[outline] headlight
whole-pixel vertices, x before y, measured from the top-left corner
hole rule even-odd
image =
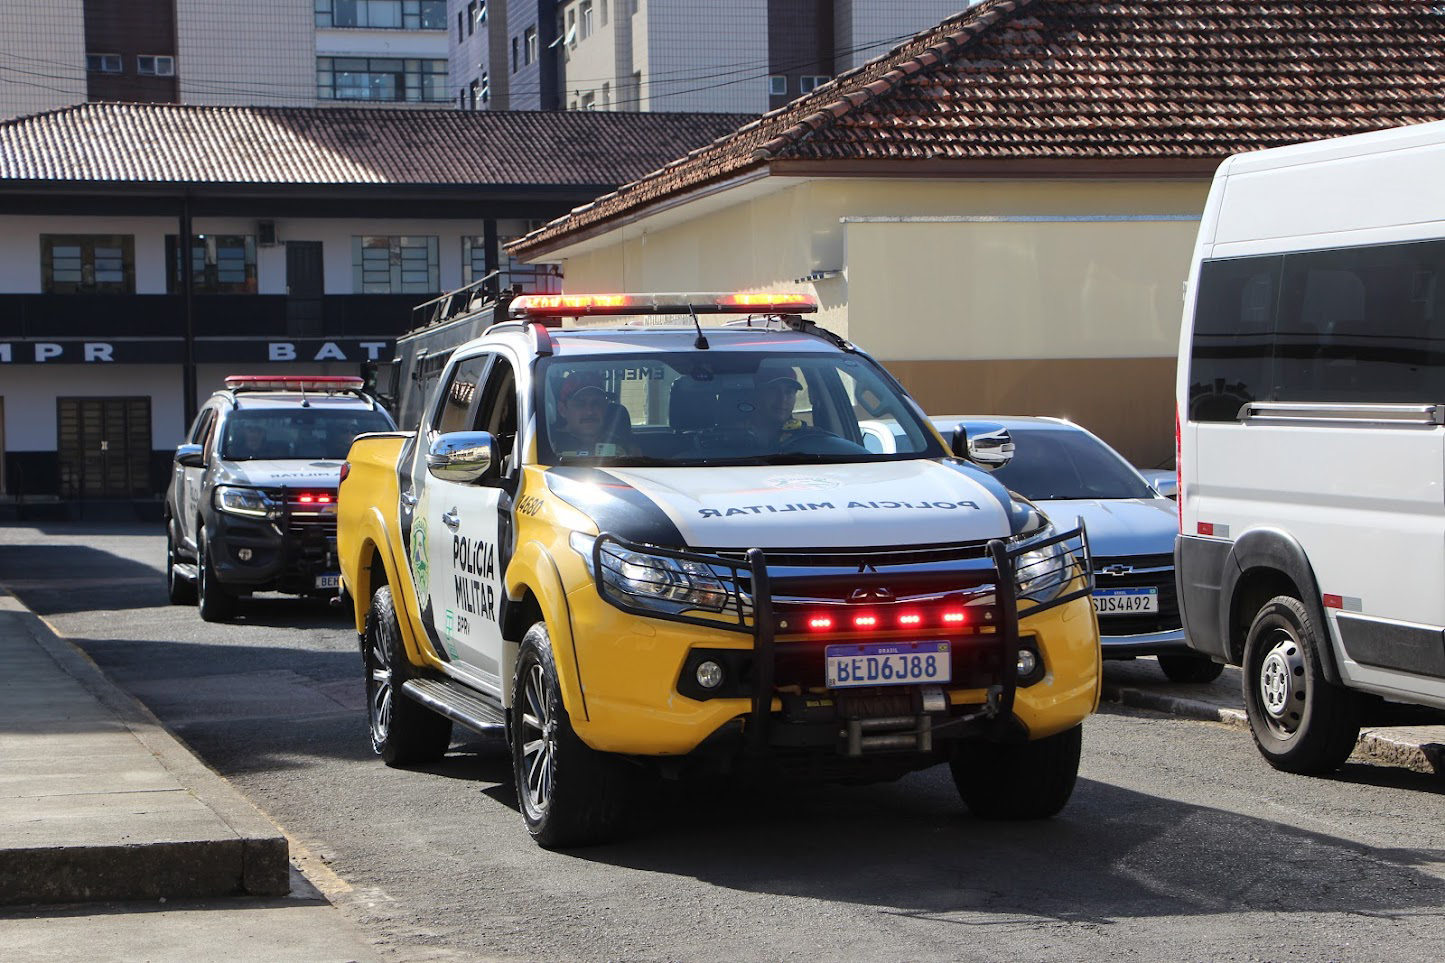
[[[737,608],[736,595],[711,566],[696,560],[674,558],[626,548],[610,540],[604,546],[601,553],[602,568],[599,589],[639,606],[674,613],[690,609],[717,612]],[[586,559],[589,573],[596,579],[598,574],[593,568],[593,548],[596,536],[573,533],[569,539],[570,546]]]
[[[218,486],[214,492],[214,505],[218,510],[232,514],[255,517],[268,517],[275,512],[275,503],[263,492],[256,489],[227,486]]]
[[[1018,595],[1038,601],[1048,601],[1058,596],[1071,579],[1073,564],[1073,559],[1062,543],[1055,543],[1023,552],[1015,561],[1015,577]],[[1037,537],[1041,540],[1052,538],[1056,532],[1050,524]]]

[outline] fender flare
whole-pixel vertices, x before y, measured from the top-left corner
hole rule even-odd
[[[363,561],[369,545],[380,559],[387,578],[387,584],[391,585],[403,642],[409,658],[416,665],[426,665],[436,661],[424,652],[416,635],[414,617],[420,610],[408,570],[397,564],[392,533],[380,508],[374,505],[367,508],[360,533]],[[367,582],[364,594],[352,592],[359,627],[364,631],[365,619],[376,587]],[[368,577],[371,565],[358,563],[357,573],[358,579]]]
[[[551,640],[558,681],[565,707],[575,723],[590,721],[581,675],[570,611],[561,577],[555,560],[540,541],[531,540],[515,548],[505,574],[504,589],[508,599],[514,602],[520,601],[529,591],[538,602]]]
[[[1304,548],[1294,536],[1284,530],[1272,528],[1256,528],[1248,531],[1235,541],[1227,557],[1219,598],[1219,624],[1224,632],[1230,631],[1234,623],[1231,617],[1235,606],[1239,583],[1252,571],[1262,569],[1278,572],[1291,579],[1299,593],[1299,599],[1322,634],[1320,658],[1325,677],[1331,684],[1340,684],[1341,680],[1333,641],[1316,578]]]

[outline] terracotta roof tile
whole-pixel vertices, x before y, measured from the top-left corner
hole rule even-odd
[[[642,176],[700,144],[707,143],[752,118],[733,114],[572,112],[474,112],[406,109],[203,107],[169,105],[93,103],[0,123],[0,180],[154,183],[595,186],[622,183]]]
[[[540,229],[511,248],[527,257],[663,199],[779,161],[840,163],[864,160],[897,162],[936,161],[1219,159],[1238,151],[1445,118],[1445,5],[1433,0],[1331,0],[1324,2],[1181,0],[986,0],[878,58],[663,169]]]

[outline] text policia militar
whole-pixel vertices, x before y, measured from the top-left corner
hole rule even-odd
[[[811,503],[789,503],[782,505],[760,505],[729,507],[725,509],[709,508],[698,509],[699,516],[703,518],[726,517],[751,514],[782,513],[802,511],[837,510],[838,506],[828,501]],[[856,509],[916,509],[920,510],[935,509],[941,510],[970,509],[978,510],[979,506],[973,501],[927,501],[917,502],[895,501],[855,501],[842,505],[843,510]]]

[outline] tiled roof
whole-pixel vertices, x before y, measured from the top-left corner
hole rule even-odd
[[[604,186],[627,182],[755,118],[749,115],[676,113],[526,112],[339,108],[207,107],[149,104],[92,103],[0,123],[0,188],[6,180],[105,183],[424,185]]]
[[[962,171],[970,164],[1028,162],[1215,161],[1238,151],[1445,118],[1445,5],[1434,0],[1326,0],[1319,2],[1180,0],[986,0],[816,91],[542,228],[511,248],[530,257],[659,200],[767,165],[778,171],[806,164],[809,174],[889,163],[890,173]]]

